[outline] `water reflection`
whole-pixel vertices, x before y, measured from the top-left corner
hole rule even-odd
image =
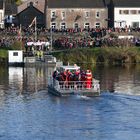
[[[20,94],[22,93],[23,89],[23,68],[21,68],[9,67],[8,75],[9,73],[8,77],[9,75],[9,86],[10,90],[18,90]]]
[[[99,97],[87,99],[74,96],[63,98],[56,97],[52,96],[47,93],[47,88],[48,76],[52,75],[54,67],[38,67],[16,68],[8,67],[10,68],[0,68],[1,72],[0,77],[0,139],[5,140],[21,140],[50,139],[57,140],[69,139],[73,139],[77,140],[82,139],[94,140],[92,139],[110,140],[108,139],[119,140],[121,139],[126,140],[139,139],[140,135],[140,120],[139,122],[140,114],[140,108],[139,110],[140,102],[140,96],[136,96],[134,95],[130,96],[126,94],[138,94],[139,90],[140,76],[140,65],[135,66],[115,67],[108,67],[98,66],[93,69],[93,73],[95,78],[100,80],[101,84],[101,91],[111,91],[119,93],[119,94],[107,92],[102,92],[101,96]]]
[[[39,68],[33,67],[26,67],[28,68],[24,68],[24,72],[23,81],[24,85],[23,85],[25,93],[26,91],[29,92],[34,93],[40,91],[38,90],[43,90],[46,86],[46,77],[45,68],[43,67],[37,67]]]
[[[4,89],[10,90],[14,90],[18,92],[18,94],[30,93],[32,94],[42,90],[46,90],[47,93],[48,77],[49,76],[51,76],[53,71],[56,68],[52,67],[47,67],[43,66],[41,67],[31,67],[19,68],[13,67],[5,68],[1,67],[0,70],[1,70],[0,77],[0,91],[1,95],[4,94]],[[100,80],[101,90],[102,91],[116,92],[120,93],[131,94],[136,94],[134,95],[140,94],[140,90],[139,86],[140,80],[139,74],[140,76],[140,65],[131,65],[119,67],[111,66],[107,66],[109,67],[99,65],[91,69],[93,70],[93,75],[96,79]]]
[[[140,84],[140,76],[139,78],[140,72],[140,65],[126,65],[121,67],[119,66],[111,66],[107,67],[101,66],[97,66],[94,72],[95,77],[97,77],[100,81],[101,85],[101,89],[102,91],[119,92],[117,93],[132,94],[139,95],[140,93],[139,82]]]

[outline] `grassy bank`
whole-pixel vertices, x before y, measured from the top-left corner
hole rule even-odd
[[[68,63],[68,62],[72,64],[77,63],[85,63],[90,65],[91,63],[94,64],[98,63],[109,64],[115,64],[132,63],[140,63],[140,48],[138,47],[106,47],[102,48],[78,48],[66,50],[62,52],[56,52],[52,54],[59,60],[63,61],[64,63]],[[7,63],[8,57],[8,49],[10,48],[1,48],[0,51],[0,63]],[[20,42],[15,42],[17,43],[10,47],[11,50],[19,50],[21,49],[21,45]]]
[[[80,48],[69,50],[67,50],[63,52],[59,52],[52,54],[58,59],[66,63],[92,63],[96,64],[97,63],[111,64],[115,64],[132,63],[140,63],[140,48],[136,47],[106,47],[104,48],[91,48],[93,49],[85,48]]]
[[[8,50],[6,49],[0,49],[0,64],[7,64],[8,56]]]

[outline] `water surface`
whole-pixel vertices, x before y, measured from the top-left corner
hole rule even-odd
[[[93,69],[94,77],[100,80],[101,86],[101,97],[90,98],[78,96],[74,96],[61,98],[50,95],[47,91],[47,76],[52,74],[53,68],[47,68],[43,67],[33,68],[0,68],[1,72],[0,77],[0,140],[64,140],[72,140],[70,139],[79,140],[139,140],[140,134],[140,89],[139,85],[140,81],[140,66],[114,67],[107,67],[99,66]]]

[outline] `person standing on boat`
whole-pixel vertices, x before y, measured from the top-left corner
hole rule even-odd
[[[85,85],[86,89],[91,89],[92,85],[92,74],[91,70],[87,70],[86,73],[86,84],[85,82],[86,86]]]
[[[74,84],[74,88],[77,89],[80,85],[81,76],[80,69],[77,69],[74,74],[74,79],[75,83]]]
[[[53,75],[53,79],[56,79],[57,74],[58,74],[57,70],[54,71],[52,77]]]
[[[53,76],[53,83],[54,87],[56,83],[56,81],[55,81],[58,75],[58,71],[56,69],[53,73],[52,78]]]
[[[86,71],[82,70],[81,73],[81,88],[84,88],[86,79]]]
[[[66,73],[66,80],[65,84],[68,89],[70,84],[71,79],[70,79],[72,72],[71,74],[70,70],[67,70]]]

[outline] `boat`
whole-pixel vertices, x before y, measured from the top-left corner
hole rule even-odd
[[[63,96],[78,95],[91,97],[95,96],[99,96],[100,94],[100,87],[99,80],[94,79],[96,78],[90,77],[92,76],[92,72],[89,70],[83,71],[79,66],[75,65],[70,65],[66,66],[61,66],[56,70],[55,70],[53,74],[48,80],[48,92],[54,95],[59,96]],[[63,74],[65,73],[69,75],[69,76],[65,76],[65,78],[62,77],[64,77]],[[75,73],[78,73],[77,76],[75,76]],[[67,78],[69,77],[69,81]],[[82,78],[83,77],[85,78]]]

